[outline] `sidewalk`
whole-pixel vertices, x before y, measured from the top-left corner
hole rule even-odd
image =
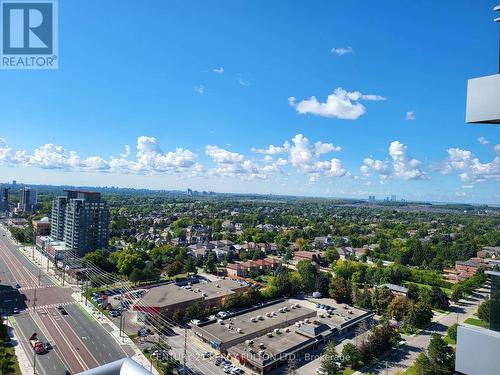
[[[122,348],[127,346],[135,353],[131,355],[124,350],[126,354],[130,356],[135,361],[149,371],[151,367],[150,362],[132,340],[126,335],[120,337],[120,330],[115,324],[104,315],[92,309],[92,304],[84,299],[82,300],[82,292],[81,288],[78,284],[70,283],[67,279],[65,285],[70,286],[74,292],[72,296],[79,306],[92,318],[104,328],[117,342]],[[28,260],[36,266],[42,269],[42,272],[48,276],[55,285],[62,286],[62,285],[55,270],[50,267],[49,259],[34,247],[25,247],[18,244],[11,236],[11,240],[17,245],[21,247],[17,248]],[[30,363],[23,349],[17,345],[16,350],[20,364],[26,365]],[[33,374],[33,368],[31,365],[31,369],[27,372],[23,372],[23,375]],[[159,375],[158,371],[153,366],[153,375]],[[18,350],[23,354],[18,354]],[[47,267],[49,270],[47,273]]]
[[[8,334],[11,339],[11,342],[14,348],[15,354],[18,360],[19,367],[22,375],[32,375],[34,372],[32,364],[32,360],[29,358],[25,351],[21,346],[17,338],[15,331],[15,327],[16,323],[14,317],[10,317],[2,323],[6,325],[6,326],[12,328],[7,330]]]

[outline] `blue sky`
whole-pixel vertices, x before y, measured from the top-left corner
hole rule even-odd
[[[407,199],[499,203],[500,143],[498,125],[465,125],[466,79],[497,73],[498,25],[492,24],[494,1],[425,1],[235,1],[85,1],[62,1],[59,5],[59,69],[54,71],[0,70],[0,182],[12,179],[29,183],[124,186],[168,189],[187,188],[231,192],[249,192],[341,197],[383,196],[394,194]]]

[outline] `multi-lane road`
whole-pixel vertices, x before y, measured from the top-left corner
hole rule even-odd
[[[127,356],[126,353],[107,331],[83,310],[72,297],[73,291],[70,286],[66,287],[61,287],[53,283],[50,277],[33,264],[18,250],[18,246],[8,237],[4,229],[0,227],[0,310],[4,313],[14,316],[13,323],[19,343],[35,364],[37,373],[41,375],[61,375],[67,370],[74,374]],[[34,355],[28,340],[34,331],[42,341],[49,341],[54,349],[42,355]],[[68,314],[63,316],[57,308],[59,304],[63,305]],[[18,309],[20,313],[14,314],[14,309]]]

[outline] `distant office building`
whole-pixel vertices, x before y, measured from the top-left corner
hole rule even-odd
[[[9,210],[9,188],[7,187],[2,186],[1,188],[0,186],[0,214],[4,214],[8,212]]]
[[[74,190],[65,190],[66,196],[58,197],[53,201],[51,223],[51,239],[58,241],[63,241],[67,247],[73,249],[80,258],[87,252],[102,248],[107,248],[108,242],[109,210],[105,201],[101,200],[101,194],[97,192],[89,192]]]
[[[391,196],[390,200],[394,202],[395,201],[397,200],[397,196],[395,195],[391,195]]]
[[[376,199],[375,200],[375,196],[371,195],[370,195],[368,200],[370,203],[374,203]]]
[[[31,212],[35,210],[36,209],[37,201],[37,191],[28,187],[23,187],[20,191],[20,195],[18,207],[18,210],[24,212]]]

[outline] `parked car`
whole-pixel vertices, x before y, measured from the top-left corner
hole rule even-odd
[[[13,307],[13,314],[18,314],[19,312],[19,308],[15,307],[14,309]]]
[[[17,282],[15,286],[17,289],[21,288],[20,284],[18,283]]]
[[[53,349],[52,344],[51,346],[50,342],[45,342],[44,345],[45,350],[48,351]]]

